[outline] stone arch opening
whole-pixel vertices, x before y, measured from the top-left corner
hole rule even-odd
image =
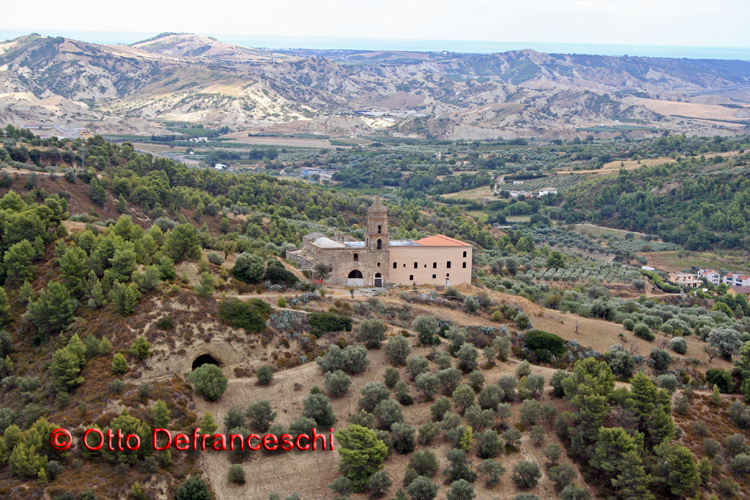
[[[217,366],[221,366],[221,362],[219,361],[211,355],[206,353],[200,355],[193,361],[192,366],[192,371],[199,367],[206,364],[212,364]]]
[[[362,273],[358,270],[354,270],[349,273],[348,278],[353,279],[362,279],[363,277]]]

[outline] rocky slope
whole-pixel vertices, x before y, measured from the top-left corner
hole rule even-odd
[[[387,133],[455,139],[576,136],[584,129],[601,125],[620,127],[627,121],[631,134],[655,127],[687,132],[728,127],[723,134],[748,125],[742,117],[750,100],[750,63],[739,61],[668,59],[545,54],[529,50],[486,55],[473,54],[330,51],[293,51],[273,53],[227,44],[208,37],[167,33],[130,46],[103,46],[80,41],[31,35],[0,44],[0,122],[19,124],[35,121],[111,133],[150,132],[163,120],[222,125],[237,130],[276,126],[296,121],[309,122],[301,128],[342,137],[362,131],[351,127],[329,128],[332,116],[352,116],[359,111],[391,114],[391,126],[368,127],[367,134]],[[707,92],[720,95],[714,106],[727,105],[738,107],[737,118],[714,123],[702,116],[661,114],[638,102],[642,99],[690,101]],[[40,101],[55,97],[66,109],[54,111]]]

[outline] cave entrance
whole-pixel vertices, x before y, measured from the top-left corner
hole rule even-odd
[[[218,366],[220,366],[221,363],[209,354],[202,354],[195,359],[192,364],[192,371],[199,367],[206,364],[212,364]]]

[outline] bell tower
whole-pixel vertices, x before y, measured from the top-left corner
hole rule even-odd
[[[389,250],[388,217],[388,211],[381,201],[378,195],[374,202],[368,210],[367,219],[367,225],[366,246],[368,250],[375,251],[385,251]]]

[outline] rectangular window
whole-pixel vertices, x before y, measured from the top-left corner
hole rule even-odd
[[[416,262],[414,262],[414,268],[417,269],[418,267],[418,263]]]
[[[409,281],[413,281],[414,278],[413,275],[410,275],[409,277]]]
[[[393,269],[397,269],[397,264],[395,261],[393,264]]]
[[[436,269],[437,267],[437,263],[435,262],[433,262],[433,269]]]
[[[463,251],[463,257],[466,258],[467,256],[467,252],[465,251]]]
[[[463,262],[463,266],[462,266],[464,269],[467,268],[467,263],[465,262]]]
[[[358,255],[359,254],[355,253],[353,255],[353,261],[356,262],[358,261]]]
[[[436,279],[436,274],[433,274],[432,277],[432,279]]]
[[[449,270],[451,267],[451,261],[447,261],[447,264],[446,266]]]

